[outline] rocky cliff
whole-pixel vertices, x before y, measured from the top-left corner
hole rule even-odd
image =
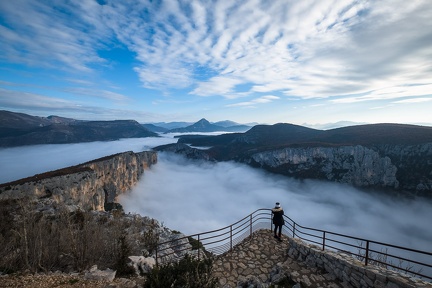
[[[286,148],[261,152],[252,154],[250,158],[244,160],[251,165],[262,167],[270,171],[300,178],[306,178],[323,179],[343,183],[347,183],[359,187],[389,188],[404,191],[425,196],[432,191],[432,143],[406,146],[398,145],[390,145],[371,147],[366,147],[359,145],[354,146]]]
[[[216,161],[234,161],[241,162],[273,172],[301,179],[317,179],[349,184],[358,187],[388,190],[399,194],[424,196],[432,199],[432,127],[389,123],[379,124],[361,125],[328,130],[318,130],[286,123],[281,123],[273,125],[258,125],[244,133],[234,133],[215,136],[194,136],[180,137],[177,145],[173,144],[169,147],[155,147],[167,151],[173,151],[195,159],[202,154],[207,154],[201,158]],[[186,144],[197,147],[207,147],[199,153],[180,148],[178,144]]]
[[[115,202],[117,196],[130,190],[138,181],[146,169],[157,162],[157,152],[148,151],[138,153],[126,152],[105,157],[79,165],[45,173],[36,175],[35,176],[0,185],[0,200],[11,199],[17,199],[27,197],[35,199],[49,199],[55,203],[64,204],[70,206],[78,206],[85,210],[104,210]]]
[[[379,153],[371,149],[359,145],[357,146],[345,146],[332,148],[328,147],[287,148],[269,151],[253,154],[249,160],[251,163],[282,174],[307,178],[322,178],[343,183],[349,183],[358,186],[374,186],[398,188],[399,182],[396,176],[397,168],[388,156],[380,156]]]

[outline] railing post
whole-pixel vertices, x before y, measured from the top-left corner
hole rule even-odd
[[[200,234],[198,234],[198,260],[200,260]]]
[[[322,249],[324,252],[325,248],[325,238],[326,240],[325,236],[326,238],[326,233],[327,232],[323,231],[323,240]]]
[[[252,237],[252,213],[250,216],[250,237]]]
[[[292,236],[294,239],[295,235],[295,228],[296,224],[297,223],[293,222],[293,236]]]
[[[231,251],[233,246],[232,239],[232,224],[230,227],[230,249]]]
[[[270,229],[272,232],[273,228],[272,217],[270,213]]]
[[[367,240],[366,243],[365,262],[365,266],[369,265],[368,264],[369,256],[369,240]]]

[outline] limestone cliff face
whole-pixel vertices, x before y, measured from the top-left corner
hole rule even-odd
[[[261,152],[252,154],[249,158],[245,158],[244,162],[281,174],[302,178],[324,179],[342,183],[346,183],[361,187],[389,188],[408,192],[413,194],[431,197],[432,185],[432,143],[417,145],[379,145],[368,147],[359,145],[353,146],[327,147],[316,147],[286,148]]]
[[[29,197],[34,199],[51,198],[54,202],[69,205],[76,205],[86,210],[104,210],[105,204],[114,202],[117,196],[130,190],[138,181],[146,169],[157,162],[157,152],[148,151],[138,153],[128,152],[117,154],[72,167],[38,175],[27,179],[20,180],[5,184],[0,187],[0,200],[4,199]]]

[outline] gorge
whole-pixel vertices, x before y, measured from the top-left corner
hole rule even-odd
[[[145,170],[154,165],[157,161],[157,152],[147,151],[136,153],[130,151],[101,158],[82,164],[36,175],[15,181],[6,183],[0,185],[0,200],[27,198],[34,200],[50,198],[49,199],[58,204],[63,204],[67,206],[77,206],[85,211],[92,210],[107,210],[115,204],[118,196],[128,191],[138,182]]]
[[[244,133],[236,133],[213,136],[188,135],[180,137],[178,143],[156,147],[155,150],[175,152],[194,159],[202,159],[216,161],[235,161],[298,179],[316,179],[349,184],[355,187],[382,190],[386,190],[398,195],[432,197],[432,127],[427,127],[411,125],[388,124],[361,125],[328,130],[317,130],[290,124],[280,123],[273,125],[258,125]]]
[[[189,234],[226,226],[251,212],[254,208],[271,207],[276,200],[281,201],[289,216],[306,225],[393,243],[423,249],[429,245],[430,231],[421,230],[432,216],[432,207],[429,201],[390,198],[382,195],[363,193],[349,186],[335,183],[310,180],[299,181],[281,175],[277,175],[236,162],[217,162],[189,159],[166,152],[157,152],[157,163],[151,164],[139,178],[134,176],[140,169],[138,163],[147,157],[136,156],[145,153],[151,155],[156,152],[126,152],[85,164],[80,168],[99,170],[94,174],[101,176],[98,188],[106,184],[106,191],[124,191],[120,188],[132,186],[132,191],[123,195],[118,199],[127,213],[134,212],[157,219],[168,227]],[[95,206],[92,197],[85,196],[87,200],[78,199],[89,208],[94,207],[104,208],[105,201],[101,201]],[[115,176],[120,178],[115,189],[109,185]],[[149,145],[151,139],[146,138],[141,141],[141,146]],[[99,143],[99,149],[113,145],[113,143]],[[62,154],[62,161],[69,157],[74,157],[74,153]],[[53,146],[45,146],[51,153],[55,157]],[[50,197],[41,197],[42,203],[47,203]],[[50,196],[39,188],[40,196]],[[54,185],[56,181],[47,181],[45,185]],[[59,198],[71,203],[73,198]],[[40,158],[32,160],[38,163],[45,161]],[[86,150],[82,145],[74,149]],[[71,175],[82,175],[82,170]],[[150,145],[157,146],[156,141]],[[128,179],[125,184],[123,177]],[[91,167],[87,165],[94,162]]]

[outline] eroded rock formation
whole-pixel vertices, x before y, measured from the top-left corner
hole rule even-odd
[[[157,162],[157,152],[151,151],[147,151],[136,153],[130,151],[105,157],[79,165],[37,175],[31,177],[0,185],[0,200],[9,199],[17,199],[26,197],[37,199],[50,198],[56,203],[79,207],[85,210],[105,210],[106,207],[115,202],[117,196],[130,190],[138,181],[146,169]]]
[[[266,151],[252,155],[251,161],[270,170],[284,174],[289,175],[331,180],[343,183],[347,183],[362,187],[366,187],[370,186],[398,188],[399,182],[396,176],[397,168],[388,156],[380,156],[379,153],[371,149],[358,145],[357,146],[323,147],[286,148],[278,150]]]

